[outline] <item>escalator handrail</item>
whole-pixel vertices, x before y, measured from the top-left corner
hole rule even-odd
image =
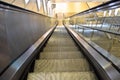
[[[92,46],[95,50],[96,48],[96,52],[97,51],[104,57],[108,60],[115,66],[117,70],[119,70],[120,73],[120,59],[119,59],[105,50],[97,45],[93,42],[89,40],[85,39],[84,38],[83,36],[79,34],[87,43],[91,45],[91,48]],[[85,27],[81,27],[84,28],[92,29],[94,28]],[[96,30],[101,31],[102,32],[106,32],[104,31],[96,29],[93,29]],[[79,25],[79,27],[80,27],[80,26]]]
[[[56,23],[55,27],[53,27],[47,31],[44,35],[35,42],[25,53],[22,54],[24,55],[22,55],[9,66],[0,77],[0,80],[19,80],[25,70],[24,70],[32,60],[37,54],[35,51],[39,48],[39,49],[42,48],[42,47],[45,43],[46,41],[52,33],[56,27],[57,25]]]
[[[93,42],[89,40],[87,40],[88,44],[92,45],[90,46],[92,47],[104,57],[114,65],[119,72],[120,72],[120,59],[111,54],[99,46]]]
[[[83,39],[92,47],[104,57],[114,65],[119,72],[120,72],[120,59],[111,54],[99,46],[93,42],[89,40],[84,38],[81,34],[77,34],[80,35],[82,39]]]
[[[99,74],[102,78],[104,80],[120,80],[120,73],[116,70],[114,66],[102,56],[93,48],[85,41],[74,31],[68,27],[66,27],[67,30],[73,38],[74,40],[75,38],[75,40],[78,44],[81,48],[82,46],[82,50],[83,49],[85,53],[84,53],[89,59],[97,70]]]

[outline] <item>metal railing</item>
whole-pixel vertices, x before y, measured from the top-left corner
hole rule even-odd
[[[88,56],[89,59],[93,61],[92,62],[94,66],[96,69],[97,70],[99,71],[100,75],[103,75],[101,77],[105,80],[115,80],[113,79],[118,80],[119,80],[119,76],[115,76],[111,75],[112,74],[108,72],[110,71],[111,72],[116,75],[118,74],[119,75],[119,71],[117,74],[113,72],[115,71],[113,70],[117,71],[111,64],[112,60],[111,59],[109,55],[109,59],[105,61],[109,63],[110,63],[109,67],[109,71],[108,68],[108,65],[106,68],[105,66],[108,64],[103,62],[106,62],[102,60],[106,59],[104,57],[108,58],[105,56],[103,57],[101,56],[102,54],[104,55],[109,54],[105,52],[106,51],[102,50],[97,50],[98,48],[95,48],[90,45],[92,44],[87,43],[89,42],[86,43],[86,40],[71,29],[68,27],[66,27],[66,28],[75,41],[77,42],[80,47],[84,47],[81,49],[85,52],[86,51],[85,55]],[[107,76],[106,77],[104,73],[107,73],[105,74],[109,75],[108,79]],[[117,67],[119,70],[119,66],[117,65],[116,64],[116,62],[115,64]],[[94,50],[95,50],[99,53],[94,52],[93,50]],[[115,58],[114,60],[119,60]],[[100,66],[101,66],[102,64],[102,67],[97,67]],[[114,63],[115,61],[113,61],[113,65]],[[94,49],[92,50],[92,47]],[[104,52],[106,53],[105,54],[102,53],[104,53]],[[110,59],[111,62],[109,62]],[[64,25],[66,26],[65,23]],[[96,59],[95,61],[93,60]],[[91,57],[92,55],[92,59]],[[97,60],[97,64],[96,62]],[[104,67],[103,66],[104,63]],[[100,57],[102,58],[99,58]]]
[[[85,11],[79,13],[69,17],[69,19],[66,18],[64,21],[69,24],[64,24],[67,25],[72,29],[74,29],[81,37],[81,33],[82,35],[85,39],[93,48],[97,50],[97,52],[107,59],[112,64],[116,66],[116,69],[120,71],[120,62],[119,57],[111,53],[112,50],[114,46],[119,43],[120,39],[120,22],[119,24],[120,20],[120,8],[119,11],[119,15],[114,14],[115,10],[115,9],[120,7],[119,2],[120,4],[120,1],[112,1],[101,5]],[[96,34],[98,33],[102,33],[102,35],[104,35],[107,39],[106,38],[107,45],[108,46],[107,49],[103,49],[103,48],[94,43],[93,39],[97,38],[96,37]],[[99,36],[98,41],[104,37],[102,36],[101,36],[97,35],[98,36]],[[105,45],[102,45],[103,47],[106,46],[106,44],[102,43]],[[105,15],[104,11],[108,11],[107,12]],[[112,13],[110,13],[111,11],[112,9]],[[95,15],[96,13],[97,15],[97,16]],[[86,34],[87,32],[87,36]],[[84,43],[83,45],[85,45]],[[119,47],[120,48],[119,46],[116,47]],[[89,38],[86,38],[87,37]],[[104,40],[103,41],[104,43]]]

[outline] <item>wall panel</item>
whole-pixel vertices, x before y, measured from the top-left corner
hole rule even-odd
[[[23,10],[21,10],[13,8],[7,6],[8,9],[4,8],[5,9],[1,8],[0,9],[0,73],[6,69],[4,68],[6,68],[11,64],[31,46],[36,41],[49,29],[50,29],[51,22],[50,24],[50,22],[51,18],[38,14],[31,12]],[[4,7],[6,7],[5,5]]]
[[[2,72],[5,67],[6,69],[6,65],[7,65],[11,62],[10,59],[11,61],[10,57],[10,53],[9,55],[10,51],[10,50],[8,46],[7,37],[6,29],[5,24],[5,13],[4,9],[0,9],[0,72]]]

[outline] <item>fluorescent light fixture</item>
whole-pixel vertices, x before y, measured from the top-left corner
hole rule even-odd
[[[104,18],[106,15],[107,11],[104,11]]]
[[[51,1],[48,1],[48,7],[51,7]]]
[[[98,6],[97,10],[101,9],[99,8]]]
[[[65,3],[56,3],[56,9],[55,13],[65,13],[67,10],[67,4]]]
[[[70,18],[67,19],[70,20]]]
[[[45,14],[47,14],[47,11],[46,2],[47,1],[43,0],[43,3]]]
[[[39,11],[41,6],[41,1],[39,0],[37,0],[37,4]]]
[[[112,12],[112,10],[109,10],[109,16],[111,16]]]
[[[31,0],[25,0],[25,3],[28,4],[28,2]]]
[[[115,16],[118,14],[119,9],[115,9],[115,14],[114,12]]]
[[[115,5],[115,3],[111,3],[111,4],[108,5],[110,6]]]
[[[112,6],[114,7],[109,7],[112,9],[118,8],[118,6]]]

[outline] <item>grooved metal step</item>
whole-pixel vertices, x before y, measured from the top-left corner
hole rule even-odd
[[[75,47],[47,47],[43,49],[45,50],[43,51],[78,51],[80,50]]]
[[[54,46],[52,47],[57,46],[59,47],[64,46],[71,46],[75,47],[75,44],[65,44],[61,43],[63,44],[47,44],[46,47],[50,47]]]
[[[26,80],[97,80],[97,79],[93,72],[55,72],[51,73],[53,72],[46,73],[43,72],[39,73],[31,73],[28,75],[28,79]]]
[[[73,52],[44,52],[40,54],[40,59],[76,59],[83,58],[83,55],[79,52],[75,52],[77,51]]]
[[[54,60],[36,60],[34,70],[34,72],[65,72],[70,71],[68,72],[79,71],[90,71],[91,70],[87,61],[85,60],[87,59],[59,59],[61,60],[57,59],[52,59]]]
[[[48,42],[48,44],[73,44],[76,45],[72,42],[74,41],[50,41],[52,42]]]
[[[45,47],[41,53],[40,54],[39,60],[36,60],[35,62],[34,71],[33,73],[29,73],[28,78],[27,80],[97,80],[96,76],[93,72],[93,68],[92,70],[88,62],[83,55],[71,38],[67,32],[64,27],[57,27],[52,35],[48,41]]]
[[[47,44],[52,44],[53,43],[57,44],[61,43],[70,44],[74,44],[73,41],[69,40],[65,40],[67,39],[65,37],[63,41],[61,38],[59,42],[59,40],[55,41],[51,40],[52,41],[47,42]]]

